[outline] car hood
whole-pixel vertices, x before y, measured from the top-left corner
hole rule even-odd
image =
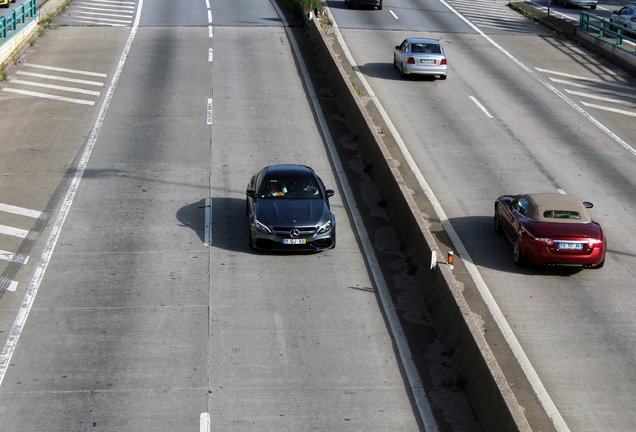
[[[330,212],[328,207],[322,199],[260,199],[255,205],[256,218],[262,223],[272,226],[291,227],[315,226],[329,220]]]

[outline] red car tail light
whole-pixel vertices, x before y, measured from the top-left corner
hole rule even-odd
[[[440,65],[447,65],[447,61],[446,58],[443,58],[440,63]]]
[[[588,246],[591,248],[595,248],[602,247],[603,243],[603,241],[598,239],[591,239],[590,241],[589,239]]]
[[[543,245],[551,246],[555,243],[554,242],[552,239],[548,238],[531,238],[531,240],[534,244],[535,243]]]
[[[415,60],[414,57],[409,57],[407,61],[408,64],[415,64]]]

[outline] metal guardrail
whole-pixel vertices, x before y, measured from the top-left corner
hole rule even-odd
[[[36,0],[28,0],[10,12],[10,13],[0,18],[0,39],[7,39],[7,31],[16,31],[19,25],[26,23],[27,19],[36,16],[37,12]]]
[[[632,30],[620,25],[613,24],[608,20],[586,12],[581,12],[579,30],[589,35],[602,40],[623,50],[636,55],[636,30]]]

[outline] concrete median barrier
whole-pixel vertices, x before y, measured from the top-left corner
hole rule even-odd
[[[353,69],[339,49],[338,43],[330,28],[323,29],[316,18],[308,21],[309,34],[324,72],[352,133],[357,139],[359,149],[380,194],[393,225],[408,253],[415,262],[416,273],[423,295],[460,377],[465,381],[465,390],[480,424],[485,431],[531,431],[530,426],[520,405],[514,395],[484,337],[482,329],[463,296],[461,284],[457,282],[448,264],[430,265],[434,252],[438,257],[442,255],[429,227],[431,221],[418,206],[414,198],[418,192],[409,187],[399,168],[403,164],[400,159],[399,151],[387,144],[390,138],[378,131],[378,127],[372,120],[372,114],[364,103],[351,82],[351,78],[355,75]]]

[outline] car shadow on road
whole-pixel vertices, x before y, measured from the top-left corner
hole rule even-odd
[[[441,81],[436,76],[420,75],[409,75],[402,79],[400,72],[393,64],[391,59],[391,61],[384,63],[367,63],[358,67],[366,75],[371,77],[384,79],[386,80],[403,81],[426,82]]]
[[[194,203],[189,204],[178,209],[176,216],[181,226],[193,230],[201,241],[204,242],[205,234],[205,212],[206,200],[202,199]]]
[[[304,255],[320,253],[312,251],[268,251],[254,250],[249,247],[249,226],[246,211],[246,204],[245,199],[227,198],[220,197],[211,199],[209,208],[210,220],[209,227],[210,233],[206,236],[206,199],[202,199],[179,208],[176,213],[176,217],[181,226],[194,231],[202,243],[206,242],[206,237],[210,238],[212,247],[219,248],[230,251],[258,254],[285,255]]]
[[[528,275],[562,276],[568,277],[580,272],[583,268],[575,267],[563,267],[551,268],[528,263],[518,266],[513,262],[513,245],[504,234],[495,233],[492,216],[467,216],[449,219],[453,227],[460,237],[474,264],[478,266],[504,272]]]

